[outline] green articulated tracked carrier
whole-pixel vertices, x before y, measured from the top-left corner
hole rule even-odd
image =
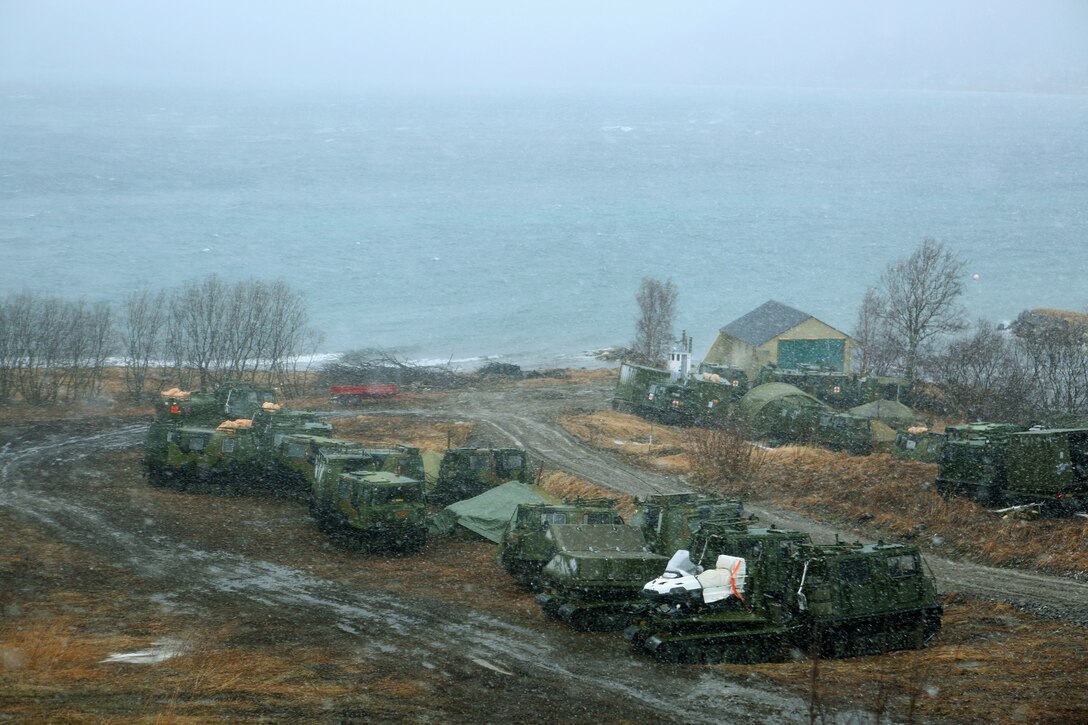
[[[945,496],[963,495],[987,506],[1036,506],[1043,514],[1058,515],[1080,512],[1088,506],[1088,428],[1051,428],[1036,426],[1025,431],[1021,425],[980,422],[948,427],[940,455],[936,489]]]
[[[751,522],[706,522],[688,550],[676,551],[663,574],[644,586],[645,608],[624,632],[635,649],[664,661],[698,663],[750,663],[788,659],[794,652],[827,657],[843,657],[923,647],[939,632],[942,611],[931,575],[927,574],[918,548],[893,543],[814,545],[805,533],[760,527]]]
[[[501,566],[523,586],[537,589],[542,570],[556,553],[555,542],[549,531],[553,524],[622,524],[623,520],[617,512],[614,499],[572,499],[560,504],[542,503],[518,505],[502,537],[499,547],[498,559]]]
[[[525,451],[519,448],[499,448],[495,449],[462,447],[448,449],[442,457],[437,480],[429,495],[430,504],[441,507],[479,495],[500,484],[512,481],[531,483],[533,474],[529,458]]]
[[[218,426],[202,426],[156,421],[150,425],[145,444],[144,460],[148,481],[155,485],[164,485],[193,492],[234,494],[244,492],[259,479],[262,471],[260,453],[256,439],[250,427],[234,421],[226,421]]]
[[[357,471],[339,474],[334,486],[320,489],[315,500],[315,509],[321,513],[314,518],[321,529],[339,536],[370,550],[411,552],[419,550],[426,543],[426,507],[423,481],[409,478],[385,471]]]
[[[683,493],[652,495],[636,502],[636,511],[629,523],[642,529],[645,539],[653,552],[668,556],[678,549],[687,547],[693,535],[698,532],[703,521],[722,518],[735,519],[743,517],[743,503],[737,499],[716,497],[687,492]]]
[[[645,582],[667,564],[667,558],[651,552],[639,528],[631,525],[602,524],[553,524],[548,531],[556,553],[543,568],[540,578],[542,590],[535,599],[546,613],[580,631],[601,631],[623,628],[642,604],[640,592]]]

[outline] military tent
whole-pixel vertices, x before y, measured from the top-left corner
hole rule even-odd
[[[560,503],[561,499],[536,486],[512,481],[491,489],[475,497],[451,504],[431,518],[429,529],[431,534],[446,535],[453,534],[458,525],[496,543],[500,542],[506,526],[519,504],[546,503]]]

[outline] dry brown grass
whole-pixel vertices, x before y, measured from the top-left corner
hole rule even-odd
[[[464,446],[471,435],[475,424],[467,421],[432,421],[409,416],[380,416],[363,414],[349,418],[333,419],[334,436],[356,441],[372,447],[390,446],[399,443],[408,443],[428,451],[445,451],[447,447]]]
[[[1083,519],[1046,519],[1031,521],[1000,517],[964,498],[944,499],[935,490],[936,465],[895,459],[886,454],[853,456],[805,447],[788,447],[770,451],[756,483],[760,497],[806,513],[817,513],[825,518],[878,531],[898,540],[918,540],[948,554],[965,556],[995,565],[1038,569],[1064,575],[1088,574],[1088,526]]]
[[[624,460],[648,467],[660,473],[677,475],[690,470],[690,461],[684,447],[684,437],[678,429],[647,421],[632,415],[609,411],[599,411],[594,413],[566,416],[559,420],[564,429],[594,447],[611,451]]]
[[[1088,690],[1083,685],[1083,673],[1088,665],[1088,629],[1041,619],[1004,605],[968,600],[947,601],[940,635],[928,648],[869,657],[818,661],[816,692],[828,712],[862,709],[870,713],[887,712],[893,708],[898,717],[909,721],[988,722],[1088,722]],[[753,674],[803,691],[812,674],[813,662],[806,660],[791,663],[747,666],[720,666],[739,675]]]
[[[564,499],[589,498],[611,498],[617,501],[616,507],[620,514],[625,520],[634,514],[635,508],[634,497],[618,494],[608,489],[598,486],[566,473],[560,472],[547,472],[540,478],[539,485],[547,491]]]
[[[1088,576],[1088,524],[1081,518],[1026,521],[1001,517],[964,498],[945,499],[936,493],[933,484],[938,469],[932,464],[896,459],[885,453],[858,457],[811,447],[791,446],[768,451],[754,478],[720,482],[713,492],[773,503],[815,518],[856,528],[886,538],[923,543],[949,556],[961,556],[993,565],[1023,567],[1066,576]],[[611,411],[565,418],[563,428],[591,445],[611,451],[651,470],[682,474],[692,474],[691,443],[681,429],[652,424],[654,446],[647,445],[651,423],[635,416]]]

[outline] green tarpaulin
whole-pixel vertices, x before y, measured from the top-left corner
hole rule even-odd
[[[520,503],[561,503],[561,499],[535,486],[512,481],[493,488],[478,496],[451,504],[431,518],[429,526],[430,534],[451,535],[457,526],[463,527],[495,543],[499,543],[505,528]]]

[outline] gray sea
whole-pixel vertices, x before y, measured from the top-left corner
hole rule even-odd
[[[677,326],[688,330],[701,357],[718,328],[771,298],[850,331],[866,287],[876,283],[883,269],[928,237],[946,242],[967,260],[965,305],[971,317],[1002,321],[1037,306],[1084,310],[1088,300],[1088,97],[1074,95],[708,88],[469,93],[248,94],[192,91],[80,90],[0,86],[0,289],[115,301],[141,285],[168,287],[215,271],[226,278],[283,278],[306,295],[313,324],[325,333],[323,353],[382,346],[412,360],[451,360],[466,366],[487,358],[538,366],[589,364],[588,351],[631,342],[637,310],[634,299],[641,277],[672,278],[680,290]]]

